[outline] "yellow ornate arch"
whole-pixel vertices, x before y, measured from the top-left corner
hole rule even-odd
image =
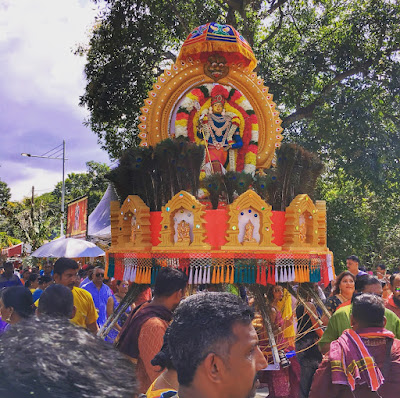
[[[140,132],[141,146],[152,146],[169,137],[169,128],[175,107],[183,96],[190,90],[205,83],[213,83],[215,82],[204,74],[203,65],[200,61],[192,62],[179,61],[160,75],[153,86],[153,90],[149,92],[149,97],[144,101],[145,106],[141,108],[142,114],[139,118],[140,122],[139,127]],[[232,65],[229,70],[229,74],[224,78],[218,81],[218,84],[229,85],[237,89],[247,98],[254,110],[258,120],[259,130],[257,162],[256,168],[269,168],[273,158],[275,149],[280,146],[282,135],[281,119],[273,101],[273,95],[268,92],[268,87],[264,86],[264,82],[257,74],[237,65]]]
[[[205,222],[204,218],[206,206],[202,204],[192,195],[185,191],[180,191],[164,206],[162,208],[162,220],[160,236],[160,245],[153,247],[153,251],[165,251],[188,250],[210,250],[211,246],[207,243],[204,242],[206,238]],[[181,209],[187,210],[193,213],[193,241],[186,244],[181,244],[175,243],[173,238],[175,233],[173,220],[175,212]]]
[[[122,206],[120,207],[118,202],[111,202],[112,236],[112,248],[120,250],[148,251],[152,248],[151,235],[150,210],[141,198],[136,195],[129,195],[125,200]],[[135,217],[135,223],[132,223],[132,218]]]
[[[286,208],[286,223],[284,249],[299,251],[309,251],[311,247],[319,250],[323,248],[326,249],[326,220],[325,222],[326,213],[325,202],[321,201],[318,201],[318,208],[306,194],[300,194],[291,202],[290,206]],[[307,233],[305,241],[302,241],[301,236],[301,226],[300,218],[302,215],[306,215]]]
[[[272,214],[272,207],[268,204],[255,192],[251,190],[248,190],[237,198],[233,203],[227,207],[229,215],[227,235],[227,243],[221,248],[224,250],[247,250],[278,251],[282,249],[272,242],[273,234],[271,218]],[[240,243],[238,239],[239,235],[239,215],[243,210],[248,208],[252,208],[257,212],[260,217],[260,242],[246,242]]]

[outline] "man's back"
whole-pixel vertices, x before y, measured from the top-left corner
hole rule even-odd
[[[94,304],[93,299],[89,292],[85,290],[80,288],[74,287],[72,291],[74,299],[74,304],[76,308],[76,313],[75,317],[70,321],[79,326],[86,328],[90,324],[97,320],[97,313]]]
[[[387,354],[388,342],[392,339],[382,338],[362,338],[363,342],[379,368],[383,374],[385,381],[378,391],[381,398],[394,398],[400,396],[400,340],[394,338],[390,355]],[[327,354],[323,360],[319,368],[315,374],[309,398],[318,398],[322,397],[327,398],[361,398],[378,397],[377,393],[371,391],[367,384],[360,385],[356,385],[356,389],[352,393],[349,386],[337,384],[332,384],[332,376],[331,365]]]
[[[350,322],[350,317],[352,309],[352,305],[348,305],[338,309],[332,316],[329,321],[328,325],[318,345],[322,348],[325,345],[330,343],[335,340],[339,338],[343,331],[351,327]],[[394,313],[388,309],[385,310],[385,316],[387,321],[386,328],[393,333],[398,340],[400,337],[400,320],[398,316]]]
[[[155,379],[159,374],[159,369],[151,365],[151,361],[160,350],[162,346],[165,332],[172,317],[172,313],[164,307],[160,306],[155,306],[149,303],[145,303],[136,311],[130,315],[123,328],[120,334],[120,338],[118,347],[120,351],[137,362],[136,372],[139,383],[139,391],[145,393]]]

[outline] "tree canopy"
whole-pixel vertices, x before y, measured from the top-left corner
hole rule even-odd
[[[400,37],[400,2],[396,0],[219,0],[198,2],[194,0],[142,0],[108,0],[106,8],[100,16],[87,50],[86,78],[87,84],[85,93],[81,98],[81,104],[88,107],[90,114],[88,124],[97,135],[101,144],[114,159],[120,157],[124,149],[136,144],[138,118],[143,102],[156,77],[169,63],[174,62],[178,49],[189,32],[195,27],[211,21],[231,24],[240,31],[251,45],[259,62],[256,71],[270,88],[281,114],[286,141],[300,144],[309,150],[318,153],[327,166],[320,193],[328,202],[328,214],[333,218],[328,226],[330,235],[329,246],[335,251],[355,252],[370,263],[370,252],[372,245],[376,249],[375,234],[352,229],[358,244],[350,245],[341,238],[340,200],[364,215],[359,220],[368,220],[368,206],[351,205],[353,194],[360,201],[374,197],[376,212],[392,214],[391,206],[398,201],[400,147],[399,143]],[[382,242],[388,237],[384,234],[397,224],[397,218],[380,217]],[[357,215],[352,213],[347,216],[357,219]]]
[[[45,240],[50,240],[60,235],[61,199],[61,192],[62,182],[59,182],[53,191],[33,198],[25,198],[20,201],[10,201],[10,191],[7,184],[0,185],[0,199],[3,195],[7,200],[3,206],[0,204],[0,229],[2,233],[0,236],[0,245],[7,246],[16,242],[22,241],[30,244],[34,250],[42,245]],[[109,167],[105,164],[90,161],[86,163],[87,167],[87,173],[69,173],[65,181],[65,203],[82,196],[88,195],[88,211],[90,215],[99,202],[107,189],[108,183],[104,175],[110,171]]]

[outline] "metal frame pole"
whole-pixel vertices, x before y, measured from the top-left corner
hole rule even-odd
[[[65,140],[63,140],[63,155],[62,159],[63,163],[62,174],[62,189],[61,208],[61,226],[60,235],[61,237],[64,236],[64,210],[65,190]]]

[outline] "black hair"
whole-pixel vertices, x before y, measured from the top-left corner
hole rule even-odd
[[[386,270],[386,268],[387,268],[385,264],[379,264],[375,267],[377,268],[381,268],[382,270]]]
[[[359,265],[360,263],[360,261],[358,257],[354,255],[350,255],[346,260],[351,260],[357,262]]]
[[[154,296],[164,297],[168,297],[178,291],[186,288],[188,280],[188,278],[186,274],[180,270],[168,267],[164,267],[158,272],[155,283],[154,292]]]
[[[12,262],[4,262],[3,265],[4,268],[10,268],[14,269],[14,266]]]
[[[177,371],[179,384],[187,386],[192,382],[197,368],[209,353],[213,352],[225,358],[229,355],[230,348],[236,339],[233,330],[234,324],[241,323],[246,325],[250,324],[254,317],[254,311],[237,296],[227,293],[208,292],[193,295],[182,301],[175,312],[168,339],[168,343],[173,363]]]
[[[34,283],[37,279],[38,281],[39,275],[34,273],[32,274],[30,274],[30,275],[27,281],[26,281],[24,286],[27,288],[30,288],[33,281]]]
[[[363,293],[366,287],[367,286],[377,284],[377,285],[381,285],[381,283],[377,278],[367,274],[368,275],[361,275],[357,277],[356,276],[355,290],[359,293]]]
[[[33,318],[17,324],[4,333],[0,340],[0,396],[10,398],[38,397],[43,398],[87,398],[91,397],[102,398],[131,398],[137,393],[137,388],[133,364],[110,344],[93,335],[83,328],[74,326],[66,319],[44,317]],[[16,368],[23,377],[16,377]],[[28,347],[25,351],[20,347]]]
[[[384,323],[385,307],[382,298],[372,294],[366,294],[364,293],[354,298],[353,303],[352,312],[353,318],[359,322],[363,327],[382,327]]]
[[[73,311],[74,306],[73,299],[73,295],[71,289],[59,284],[53,284],[43,291],[40,297],[38,308],[39,313],[54,317],[66,317],[68,320],[71,316]]]
[[[43,276],[39,276],[39,285],[46,283],[48,283],[52,281],[52,277],[47,275],[41,275]]]
[[[169,329],[168,327],[164,336],[163,344],[161,349],[151,361],[152,366],[159,366],[162,370],[166,369],[164,368],[176,370],[173,364],[170,352],[168,342],[169,333]]]
[[[393,273],[390,277],[390,285],[394,286],[393,285],[394,281],[397,276],[399,276],[399,273]]]
[[[267,292],[267,298],[270,304],[271,303],[274,301],[274,291],[275,287],[282,287],[283,290],[283,287],[281,285],[277,284],[278,285],[269,285],[269,288]]]
[[[334,286],[332,291],[332,295],[336,295],[340,293],[340,284],[343,278],[347,276],[349,276],[353,279],[354,283],[356,282],[356,278],[351,272],[347,271],[344,271],[338,275],[334,282]]]
[[[34,314],[34,310],[32,294],[29,289],[22,286],[12,286],[2,290],[1,298],[5,307],[8,308],[12,307],[17,314],[22,318],[27,318]]]
[[[76,261],[72,259],[63,257],[57,260],[54,265],[54,274],[56,274],[60,276],[66,271],[70,269],[77,270],[79,267]]]

